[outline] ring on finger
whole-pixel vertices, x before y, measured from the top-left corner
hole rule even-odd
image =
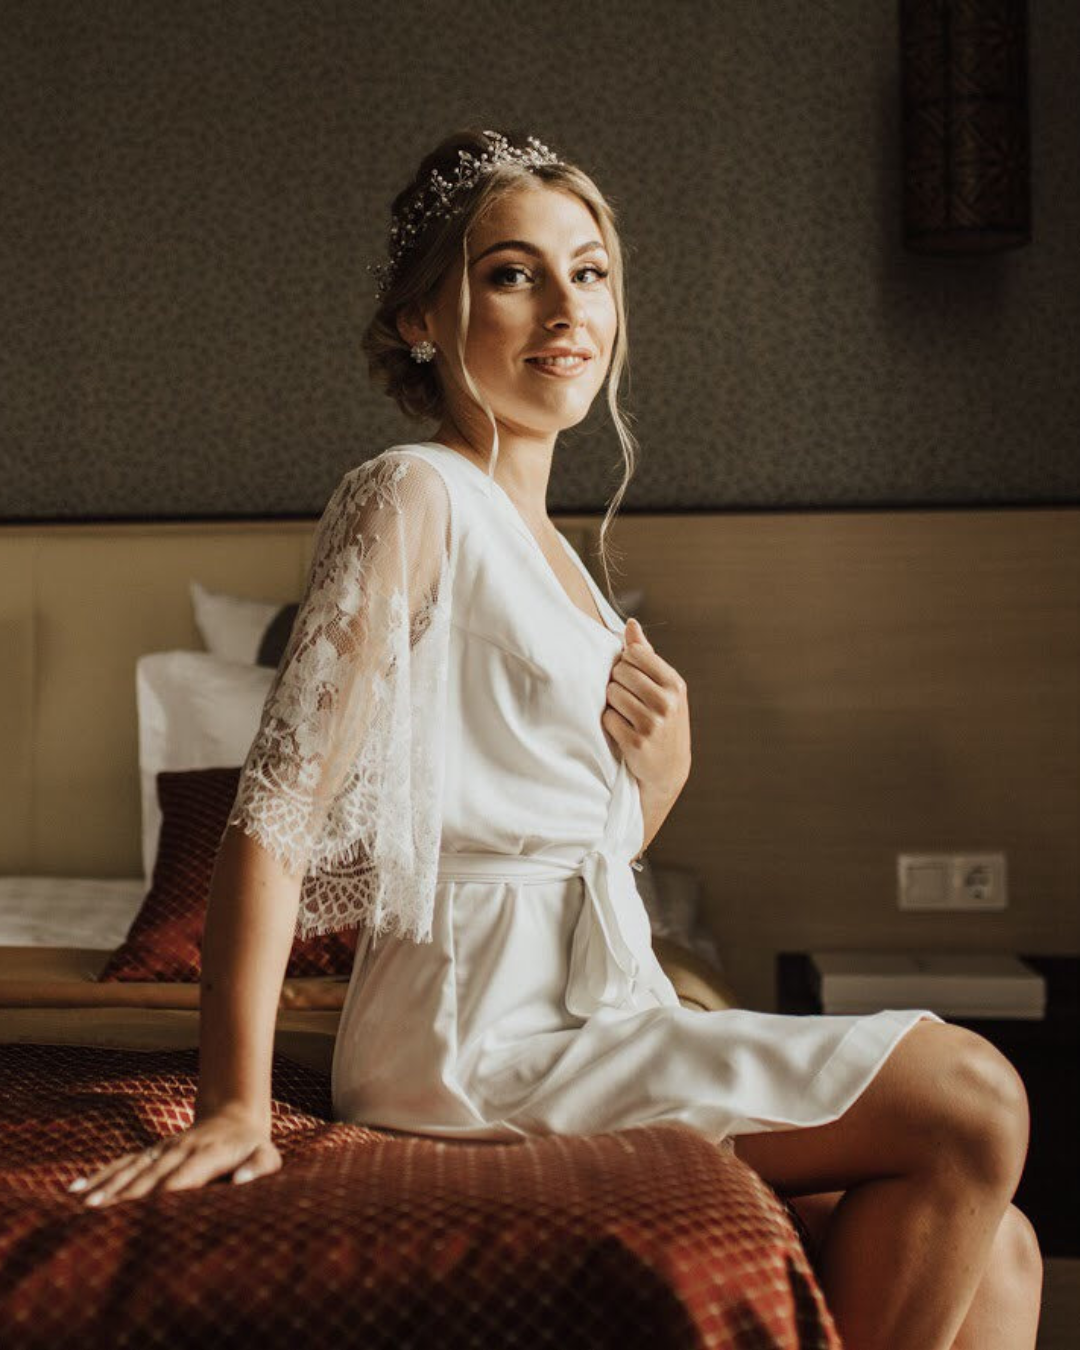
[[[107,1193],[103,1189],[84,1197],[85,1203],[96,1206],[112,1200],[116,1193]],[[142,1151],[141,1158],[148,1161],[155,1161],[165,1152],[165,1146],[162,1141]]]

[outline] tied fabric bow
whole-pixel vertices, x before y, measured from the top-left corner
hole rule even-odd
[[[648,957],[638,944],[647,943],[651,954],[651,929],[635,887],[629,863],[599,848],[586,853],[579,869],[585,885],[585,900],[573,934],[565,1003],[571,1015],[586,1018],[605,1005],[623,1006],[630,1001]]]

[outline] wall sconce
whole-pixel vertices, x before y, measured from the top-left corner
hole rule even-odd
[[[900,0],[904,161],[904,236],[906,247],[917,252],[950,254],[983,253],[1029,244],[1031,237],[1027,24],[1027,0]]]

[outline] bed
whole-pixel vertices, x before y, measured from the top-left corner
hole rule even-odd
[[[198,934],[214,840],[273,667],[274,643],[302,586],[313,521],[190,525],[4,527],[0,532],[0,619],[7,639],[0,702],[14,732],[0,831],[0,1341],[7,1350],[65,1346],[302,1344],[306,1346],[833,1347],[840,1344],[815,1274],[816,1252],[794,1209],[733,1153],[676,1124],[512,1143],[443,1142],[333,1121],[330,1108],[329,1065],[349,971],[348,943],[293,951],[279,1001],[273,1064],[273,1135],[285,1166],[243,1187],[221,1181],[89,1211],[65,1187],[74,1177],[191,1124],[198,1067]],[[698,916],[693,874],[653,865],[640,876],[659,958],[685,1007],[719,1008],[738,1001]],[[588,557],[584,529],[562,523],[565,534]]]

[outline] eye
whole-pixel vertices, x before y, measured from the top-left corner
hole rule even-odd
[[[503,284],[502,279],[509,273],[521,273],[526,270],[519,266],[511,265],[507,265],[498,269],[492,274],[492,278],[496,283]]]
[[[503,267],[498,267],[491,274],[491,281],[507,290],[517,290],[514,279],[518,273],[522,275],[528,275],[528,269],[515,263],[505,263]],[[595,281],[603,281],[608,272],[596,263],[587,263],[587,265],[579,268],[574,274],[576,278],[586,273],[593,273]]]

